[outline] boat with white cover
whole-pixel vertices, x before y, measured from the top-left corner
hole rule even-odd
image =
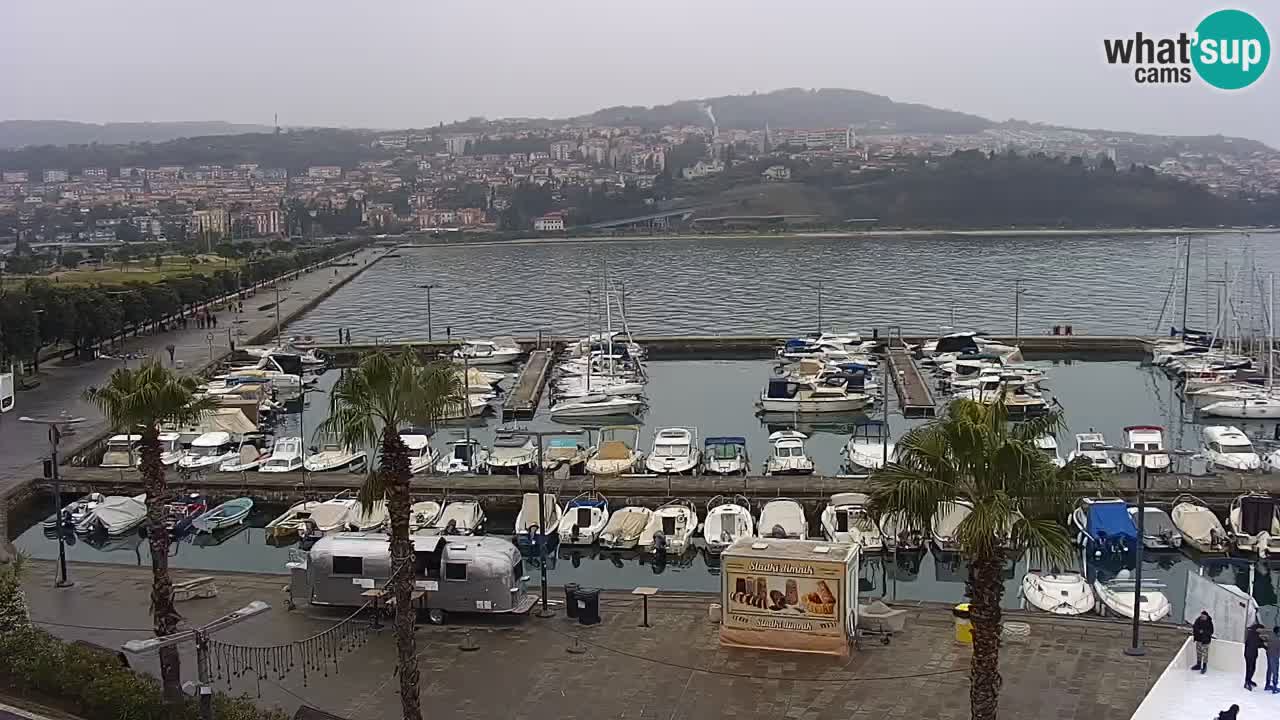
[[[1075,436],[1076,448],[1067,455],[1067,463],[1074,462],[1080,459],[1092,465],[1099,470],[1116,470],[1116,463],[1106,448],[1107,444],[1103,435],[1093,431],[1085,433],[1080,433]]]
[[[521,432],[507,433],[500,429],[489,451],[488,466],[490,472],[519,474],[530,471],[536,470],[539,447],[533,436]]]
[[[1066,460],[1060,455],[1058,443],[1053,435],[1044,435],[1034,439],[1035,446],[1043,452],[1052,461],[1055,466],[1060,468],[1065,466]]]
[[[627,506],[612,513],[598,539],[600,546],[607,549],[629,549],[637,547],[641,536],[648,527],[653,511],[647,508],[635,506]]]
[[[454,360],[458,362],[466,361],[469,365],[501,365],[513,363],[520,358],[523,352],[519,345],[510,337],[498,337],[491,340],[466,340],[453,354]]]
[[[478,499],[467,497],[464,499],[448,500],[432,527],[438,533],[444,535],[474,535],[482,530],[487,517]]]
[[[663,428],[655,432],[652,450],[646,455],[645,466],[648,471],[659,474],[675,474],[696,473],[702,458],[701,448],[697,444],[697,431],[693,428]]]
[[[590,545],[596,542],[609,520],[610,514],[607,499],[599,493],[588,492],[577,496],[567,502],[563,510],[558,528],[561,544],[574,545]]]
[[[665,552],[674,555],[682,555],[691,545],[692,537],[698,525],[698,516],[691,502],[683,499],[674,499],[664,504],[652,513],[648,524],[638,540],[638,546],[643,550],[656,553]]]
[[[592,450],[585,464],[585,471],[591,475],[616,475],[632,472],[643,458],[643,453],[637,449],[640,430],[638,426],[609,426],[601,429],[598,443]]]
[[[1072,616],[1088,613],[1094,609],[1096,602],[1094,591],[1085,577],[1078,573],[1056,571],[1048,573],[1030,571],[1023,576],[1021,587],[1021,594],[1029,605],[1043,611],[1057,615]]]
[[[1152,425],[1136,425],[1124,427],[1125,447],[1139,450],[1156,451],[1164,451],[1164,427]],[[1123,468],[1135,470],[1143,466],[1145,456],[1145,466],[1148,471],[1159,472],[1168,470],[1171,462],[1170,456],[1164,453],[1156,454],[1147,454],[1120,452],[1120,463]]]
[[[765,475],[798,475],[813,474],[815,467],[812,458],[808,456],[805,450],[806,435],[796,430],[781,430],[773,433],[768,438],[772,446],[764,468]]]
[[[1212,466],[1230,470],[1249,471],[1260,469],[1262,462],[1252,443],[1245,434],[1236,427],[1220,426],[1208,426],[1202,429],[1202,454]]]
[[[399,438],[408,450],[409,470],[411,475],[423,472],[430,472],[438,460],[437,452],[430,444],[429,438],[426,434],[412,433],[400,433]]]
[[[889,430],[883,421],[870,421],[856,425],[854,431],[841,452],[846,470],[852,473],[866,473],[884,468],[887,456],[891,461],[894,457],[895,444],[889,440]]]
[[[945,552],[957,552],[962,548],[957,534],[959,526],[973,511],[973,505],[962,498],[938,503],[933,517],[931,533],[932,541],[938,551]]]
[[[147,511],[144,494],[133,496],[107,496],[75,526],[75,531],[81,535],[98,533],[110,536],[119,536],[135,528],[145,520]]]
[[[1134,618],[1134,600],[1136,584],[1128,569],[1121,569],[1113,580],[1108,581],[1094,580],[1094,589],[1098,598],[1109,610],[1122,617]],[[1150,578],[1143,578],[1140,594],[1140,609],[1138,615],[1140,622],[1155,622],[1167,617],[1172,609],[1167,596],[1161,591],[1167,587],[1163,582]]]
[[[274,444],[271,455],[258,468],[258,472],[269,473],[278,473],[299,471],[303,469],[303,443],[299,436],[277,438]]]
[[[1161,508],[1145,504],[1141,533],[1144,547],[1150,550],[1170,550],[1180,548],[1184,539],[1169,514]],[[1138,517],[1138,508],[1134,506],[1129,506],[1128,511],[1136,526]]]
[[[268,538],[283,538],[304,534],[309,528],[323,533],[327,533],[344,530],[358,501],[344,492],[328,500],[322,501],[304,501],[297,503],[267,524],[265,530]]]
[[[704,521],[704,537],[708,551],[713,554],[719,554],[739,540],[756,536],[756,526],[750,510],[750,501],[742,495],[729,496],[717,496],[708,501],[706,517]]]
[[[758,525],[760,537],[808,540],[808,524],[803,508],[798,501],[788,498],[775,498],[765,503],[761,511]]]
[[[219,431],[202,434],[193,441],[190,448],[178,462],[179,467],[192,470],[208,469],[238,458],[235,439],[228,433]]]
[[[556,403],[549,412],[553,420],[568,418],[599,418],[619,416],[634,416],[645,408],[645,403],[640,398],[595,394]]]
[[[1181,534],[1185,544],[1203,553],[1224,553],[1228,548],[1230,536],[1216,515],[1205,502],[1194,496],[1184,494],[1175,498],[1170,515],[1172,521]]]
[[[1228,526],[1230,530],[1233,546],[1240,551],[1256,553],[1261,557],[1266,557],[1271,551],[1280,550],[1280,520],[1277,516],[1276,500],[1266,492],[1252,491],[1236,497],[1232,502],[1228,514]]]
[[[435,472],[445,474],[456,474],[479,473],[487,470],[489,458],[489,450],[485,448],[476,439],[464,439],[448,443],[447,452],[440,457],[435,466]]]
[[[834,379],[823,382],[799,382],[784,378],[771,378],[760,396],[759,406],[765,412],[812,414],[810,413],[845,413],[858,411],[866,407],[871,397],[864,393],[850,391],[843,381],[833,382]]]
[[[304,468],[311,472],[333,472],[346,470],[354,472],[363,468],[367,461],[366,453],[344,445],[332,439],[328,439],[320,447],[318,451],[311,454],[304,459]]]
[[[833,494],[821,514],[821,523],[824,535],[830,541],[840,543],[856,544],[865,552],[879,552],[885,549],[885,540],[881,529],[868,511],[869,497],[862,493],[851,492]]]
[[[710,475],[747,475],[750,468],[746,438],[739,436],[718,436],[706,438],[704,442],[703,457],[703,472]]]
[[[539,522],[539,494],[535,493],[523,493],[521,508],[517,515],[515,523],[515,538],[517,546],[523,550],[536,549],[539,543],[547,543],[548,547],[554,547],[559,539],[559,529],[563,511],[554,493],[544,493],[541,498],[543,519]]]

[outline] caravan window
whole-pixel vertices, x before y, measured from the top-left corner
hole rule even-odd
[[[363,575],[363,557],[335,556],[333,558],[332,573],[336,575],[340,574],[345,575]]]
[[[445,565],[445,576],[446,580],[454,580],[465,581],[467,578],[467,565],[463,563],[446,562]]]
[[[438,580],[440,577],[440,551],[432,552],[417,551],[415,554],[415,576],[431,580]]]

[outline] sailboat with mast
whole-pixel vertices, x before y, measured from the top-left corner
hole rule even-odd
[[[1276,395],[1274,387],[1274,330],[1273,326],[1274,306],[1274,273],[1270,273],[1265,345],[1266,351],[1266,388],[1249,387],[1237,388],[1238,397],[1230,397],[1207,405],[1201,408],[1201,413],[1208,416],[1247,419],[1280,419],[1280,398]]]

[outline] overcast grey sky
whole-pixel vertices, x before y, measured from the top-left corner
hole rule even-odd
[[[118,121],[218,119],[269,124],[277,111],[283,124],[388,127],[422,126],[470,116],[566,116],[616,104],[644,104],[794,86],[859,89],[1002,120],[1014,118],[1083,127],[1184,134],[1222,133],[1262,139],[1280,148],[1280,59],[1249,90],[1226,93],[1202,85],[1141,86],[1133,81],[1132,70],[1105,64],[1102,38],[1191,31],[1204,15],[1223,6],[1250,10],[1267,26],[1274,46],[1280,37],[1280,5],[1258,0],[1239,5],[1193,0],[874,0],[646,0],[637,3],[612,0],[255,0],[9,0],[0,25],[0,118]]]

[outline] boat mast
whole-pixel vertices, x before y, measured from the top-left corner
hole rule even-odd
[[[603,267],[602,280],[602,286],[606,319],[606,332],[608,336],[607,345],[607,350],[609,357],[609,375],[614,375],[613,353],[612,318],[611,308],[609,300],[609,287],[607,271],[607,260]]]
[[[1186,244],[1185,255],[1184,283],[1182,303],[1181,334],[1181,339],[1185,343],[1186,338],[1190,268],[1190,253],[1191,247],[1190,236],[1184,239]]]
[[[1274,362],[1274,329],[1273,322],[1275,306],[1274,287],[1275,273],[1271,272],[1269,278],[1267,326],[1267,381],[1268,397],[1272,398],[1274,377],[1273,366]]]

